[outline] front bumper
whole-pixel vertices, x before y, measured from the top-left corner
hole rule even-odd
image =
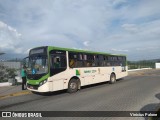
[[[35,85],[27,84],[27,89],[31,91],[40,92],[50,92],[49,85],[47,82],[41,86],[37,85]]]

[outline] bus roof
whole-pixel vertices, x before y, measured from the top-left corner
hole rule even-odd
[[[76,52],[81,52],[86,53],[99,54],[107,55],[118,56],[127,56],[123,54],[113,54],[102,52],[91,51],[78,49],[64,48],[52,46],[46,46],[44,47],[48,47],[49,50],[54,50],[52,49],[57,50],[62,50]]]
[[[48,50],[62,50],[74,52],[80,52],[85,53],[98,54],[105,55],[118,56],[127,56],[123,54],[113,54],[102,52],[91,51],[78,49],[66,48],[58,47],[52,46],[39,46],[41,47],[36,47],[31,49],[31,50],[41,48],[47,48],[48,47]]]

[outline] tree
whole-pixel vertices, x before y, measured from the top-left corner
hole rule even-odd
[[[8,78],[15,78],[16,74],[16,69],[10,68],[5,67],[3,64],[0,64],[0,82],[8,82]]]

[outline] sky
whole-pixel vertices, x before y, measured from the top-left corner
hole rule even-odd
[[[160,59],[160,0],[0,0],[0,52],[6,53],[5,55],[1,55],[0,59],[22,58],[27,56],[30,49],[35,47],[42,46],[56,46],[60,47],[80,49],[110,53],[117,54],[124,54],[128,56],[128,60],[137,60]]]

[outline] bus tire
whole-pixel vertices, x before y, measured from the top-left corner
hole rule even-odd
[[[78,91],[78,80],[74,79],[71,79],[69,82],[68,87],[68,91],[69,93],[73,93]]]
[[[112,73],[110,77],[110,82],[108,83],[113,84],[116,82],[116,77],[114,73]]]

